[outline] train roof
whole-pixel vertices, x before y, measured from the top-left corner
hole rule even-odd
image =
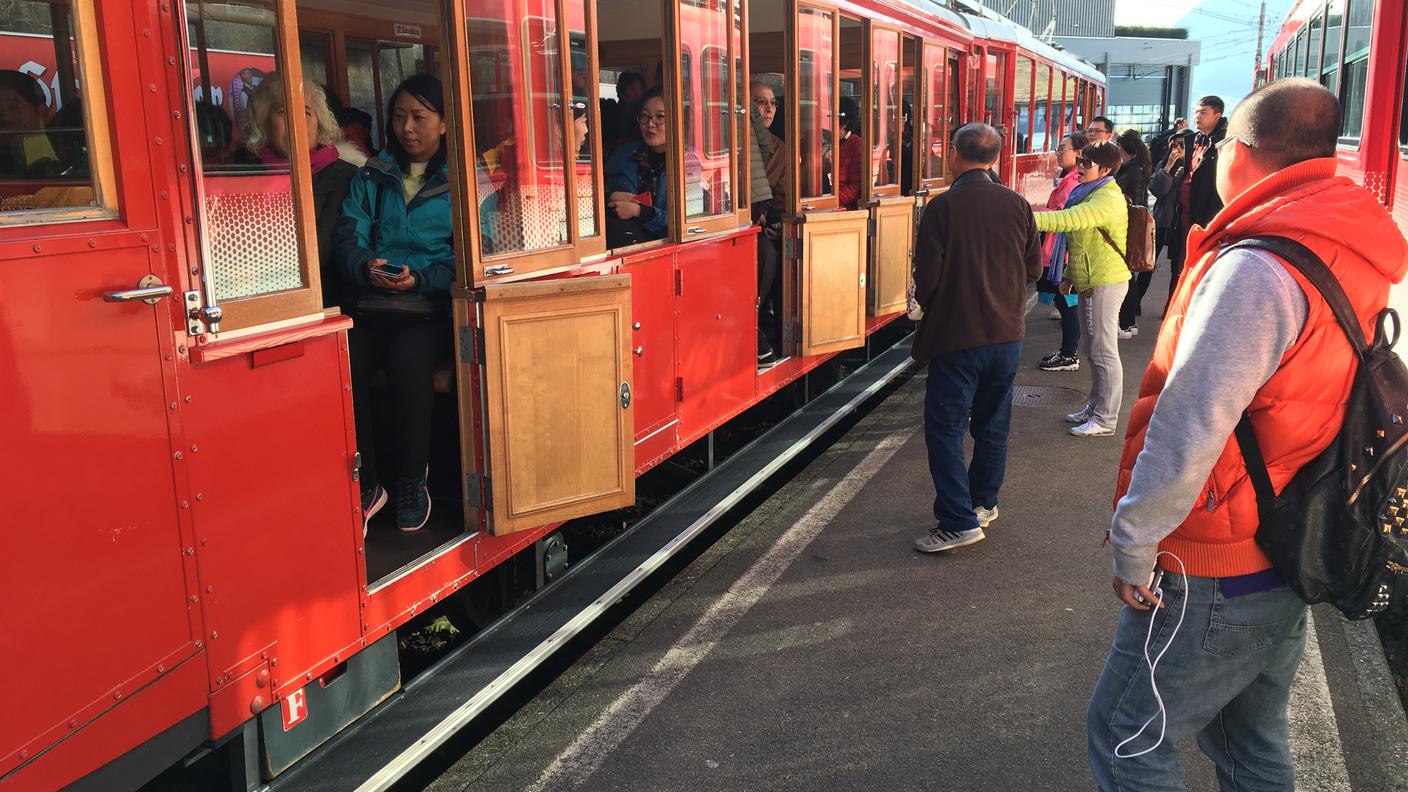
[[[975,37],[1014,45],[1066,68],[1072,72],[1094,82],[1105,84],[1108,79],[1093,64],[1068,52],[1059,49],[1041,40],[1027,28],[981,5],[971,4],[972,11],[959,14],[963,24]],[[929,0],[908,0],[933,5]]]

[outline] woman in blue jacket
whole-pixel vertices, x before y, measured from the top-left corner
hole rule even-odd
[[[350,311],[356,322],[350,336],[356,427],[362,463],[360,476],[364,525],[389,501],[381,482],[378,457],[392,456],[395,467],[396,522],[401,531],[417,531],[427,523],[432,505],[426,483],[434,396],[433,369],[438,353],[450,343],[449,292],[455,278],[452,217],[442,82],[427,74],[416,74],[402,82],[391,95],[387,114],[390,136],[385,150],[358,170],[344,203],[337,233],[338,266],[351,294]],[[384,370],[393,411],[391,431],[384,433],[392,448],[376,448],[371,377],[378,370]]]
[[[662,92],[658,87],[647,93],[641,103],[636,121],[642,138],[624,143],[609,157],[605,170],[607,197],[607,244],[613,248],[664,238],[668,231],[668,183],[666,166],[667,126],[668,118]]]

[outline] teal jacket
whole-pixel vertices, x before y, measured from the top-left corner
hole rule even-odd
[[[453,223],[448,166],[427,175],[426,182],[408,205],[404,199],[403,176],[390,152],[383,151],[378,157],[368,160],[352,179],[336,232],[336,257],[343,279],[355,295],[371,287],[366,264],[377,258],[404,265],[416,274],[418,291],[428,296],[447,296],[455,280],[455,263],[453,243]]]
[[[1035,213],[1037,229],[1043,232],[1063,232],[1067,234],[1068,261],[1064,273],[1064,280],[1070,282],[1074,291],[1083,292],[1091,288],[1129,281],[1131,274],[1124,259],[1104,238],[1098,229],[1104,228],[1122,252],[1126,250],[1128,223],[1127,202],[1118,185],[1112,180],[1076,206],[1058,211],[1040,211]]]

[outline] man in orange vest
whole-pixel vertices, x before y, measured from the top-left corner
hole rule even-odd
[[[1340,107],[1333,94],[1312,81],[1289,78],[1258,90],[1238,106],[1216,159],[1217,188],[1226,205],[1206,226],[1191,229],[1187,269],[1177,287],[1128,423],[1109,538],[1114,550],[1114,593],[1124,604],[1111,651],[1087,710],[1090,766],[1101,791],[1183,789],[1176,743],[1192,735],[1216,765],[1223,790],[1292,790],[1293,781],[1286,707],[1305,641],[1306,605],[1284,584],[1254,540],[1259,521],[1255,495],[1232,432],[1244,410],[1249,413],[1277,491],[1331,442],[1340,429],[1356,365],[1351,348],[1325,302],[1299,272],[1270,254],[1242,249],[1223,255],[1222,247],[1243,238],[1273,235],[1295,239],[1315,252],[1341,282],[1369,338],[1392,285],[1408,271],[1408,245],[1383,207],[1365,190],[1335,173]],[[1153,685],[1147,658],[1158,659]]]

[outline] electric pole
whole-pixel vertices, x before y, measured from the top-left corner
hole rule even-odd
[[[1260,9],[1260,14],[1257,37],[1255,61],[1255,73],[1258,80],[1262,69],[1262,51],[1266,9],[1266,0],[1261,0]]]

